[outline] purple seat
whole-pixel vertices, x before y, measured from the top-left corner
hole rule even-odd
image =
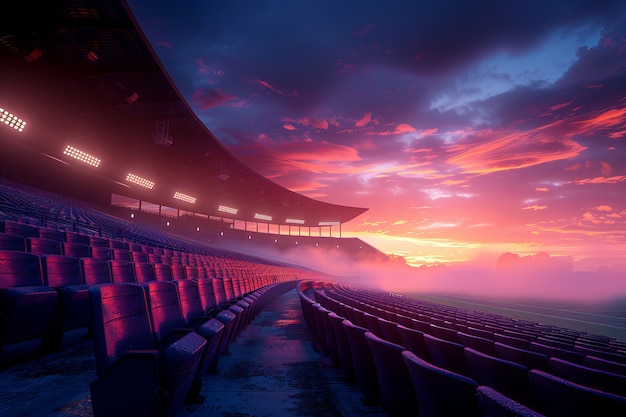
[[[352,354],[353,363],[353,367],[355,371],[357,384],[363,393],[363,403],[372,405],[378,403],[380,399],[378,377],[374,360],[371,350],[365,338],[365,334],[369,330],[353,324],[348,320],[344,320],[342,323],[347,336]]]
[[[397,323],[392,321],[387,320],[379,317],[378,321],[382,334],[381,338],[385,340],[398,345],[402,345],[402,340],[399,333],[397,329]]]
[[[494,342],[494,348],[496,352],[496,356],[502,359],[517,363],[526,367],[529,369],[537,369],[545,371],[549,371],[549,357],[541,353],[514,347],[498,342]]]
[[[410,376],[416,394],[418,407],[420,416],[435,416],[439,417],[454,416],[460,416],[475,417],[480,416],[476,395],[477,383],[470,378],[432,365],[406,349],[402,354]]]
[[[112,282],[117,283],[136,283],[135,271],[133,263],[129,261],[117,260],[108,261],[111,274]]]
[[[198,398],[202,376],[212,367],[216,366],[219,343],[224,326],[218,319],[210,319],[200,322],[196,322],[197,326],[192,328],[185,323],[180,305],[176,284],[171,281],[159,281],[153,280],[143,283],[146,294],[153,332],[158,343],[162,343],[175,334],[179,334],[188,331],[195,331],[208,342],[190,394],[193,398]]]
[[[87,246],[90,246],[90,240],[88,235],[86,235],[78,233],[70,232],[66,232],[65,235],[65,241],[71,243],[75,243]]]
[[[463,332],[457,332],[457,336],[459,343],[465,346],[476,350],[489,355],[493,356],[497,355],[496,354],[493,341],[489,339],[470,334],[467,334]]]
[[[550,369],[549,373],[556,376],[575,383],[606,392],[626,397],[626,376],[591,368],[581,365],[573,363],[557,358],[550,358]]]
[[[197,280],[198,290],[204,312],[207,313],[212,310],[218,307],[218,304],[215,297],[213,280],[209,278],[203,279],[202,278]]]
[[[457,331],[454,329],[441,326],[433,324],[431,324],[429,334],[437,338],[449,341],[455,343],[459,344],[460,342],[457,335]]]
[[[146,262],[142,263],[134,262],[134,266],[136,279],[137,283],[142,284],[149,281],[154,281],[155,277],[154,266],[151,264]]]
[[[543,417],[543,415],[519,403],[490,387],[484,386],[478,386],[477,391],[480,410],[484,416],[495,417],[499,416],[506,417]]]
[[[518,402],[527,405],[532,405],[532,397],[529,376],[529,369],[519,364],[491,356],[470,348],[465,348],[465,353],[472,377],[478,384],[488,386],[496,390]]]
[[[212,282],[213,282],[214,288],[214,292],[217,303],[220,305],[227,302],[229,300],[228,299],[225,292],[224,283],[223,279],[218,278],[214,278]]]
[[[349,343],[345,330],[342,323],[345,318],[340,316],[333,312],[328,314],[328,318],[332,329],[333,329],[335,338],[337,345],[338,366],[339,366],[343,374],[345,380],[351,382],[355,380],[355,374],[353,361]]]
[[[90,246],[79,243],[71,242],[61,242],[61,253],[66,256],[70,256],[76,258],[91,257]]]
[[[42,238],[38,238],[30,237],[26,239],[27,251],[34,254],[41,255],[48,254],[52,254],[61,255],[61,248],[59,242],[53,240]]]
[[[117,248],[113,248],[111,249],[112,259],[115,260],[122,261],[126,261],[130,262],[131,261],[131,257],[130,253],[131,252],[126,249]]]
[[[617,362],[613,362],[605,359],[592,356],[586,356],[585,363],[588,367],[622,375],[626,375],[626,365]]]
[[[24,238],[33,237],[38,237],[38,231],[37,227],[27,224],[8,220],[4,222],[4,233],[16,235],[20,236]]]
[[[530,378],[533,395],[537,402],[537,410],[546,415],[557,417],[619,416],[626,416],[626,398],[580,385],[563,379],[539,370],[530,370]]]
[[[86,285],[93,285],[112,282],[111,273],[109,266],[109,261],[103,259],[85,258],[80,258],[79,261],[83,278]]]
[[[530,350],[536,352],[541,353],[547,356],[552,357],[557,357],[563,359],[567,361],[584,365],[585,359],[585,355],[574,351],[560,348],[539,343],[535,342],[531,342],[530,346]]]
[[[92,405],[94,417],[118,415],[136,416],[159,415],[173,416],[183,403],[190,391],[206,346],[206,340],[194,332],[185,333],[179,337],[173,337],[157,345],[151,326],[143,287],[137,284],[122,283],[118,284],[103,284],[91,286],[89,291],[92,302],[93,327],[97,379],[90,386]]]
[[[450,341],[438,338],[428,334],[424,334],[424,340],[427,345],[432,364],[455,373],[470,377],[471,375],[465,354],[464,346]]]
[[[530,342],[526,339],[504,334],[495,333],[493,338],[494,342],[498,342],[512,347],[520,349],[529,350],[530,346]]]
[[[398,416],[417,415],[418,411],[415,391],[412,385],[412,381],[401,353],[406,350],[403,346],[398,345],[382,339],[370,332],[365,332],[365,338],[370,348],[375,363],[378,380],[380,399],[381,404],[388,416]]]
[[[57,351],[62,340],[63,332],[70,330],[88,326],[91,320],[91,314],[88,287],[83,280],[78,259],[61,255],[42,255],[41,260],[44,282],[58,292],[57,313],[53,331],[48,341],[47,350]]]
[[[89,246],[94,247],[108,247],[108,243],[107,239],[101,237],[95,236],[90,236],[88,237],[89,241]]]
[[[161,263],[162,264],[154,264],[155,276],[156,280],[163,281],[172,281],[173,279],[171,266],[170,265]]]
[[[111,260],[112,259],[112,255],[111,251],[108,247],[104,246],[91,246],[90,249],[92,258],[97,259]]]
[[[21,236],[17,235],[10,234],[4,233],[0,233],[0,250],[5,250],[26,252],[26,245],[25,238]]]
[[[177,264],[175,265],[171,265],[172,275],[172,279],[175,280],[179,280],[186,279],[184,267],[182,264]]]
[[[139,263],[147,263],[148,261],[148,256],[146,253],[142,252],[134,251],[130,251],[130,259],[132,262]]]
[[[64,232],[60,230],[52,229],[44,227],[39,227],[38,230],[38,237],[42,238],[47,239],[53,240],[60,243],[65,241],[65,232]]]
[[[53,288],[44,285],[42,276],[39,256],[27,252],[9,251],[0,250],[0,312],[0,347],[28,340],[43,338],[50,329],[55,309],[57,294]]]

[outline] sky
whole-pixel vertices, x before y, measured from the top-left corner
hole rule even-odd
[[[256,171],[289,189],[323,202],[370,208],[367,212],[342,226],[342,237],[358,237],[386,253],[401,256],[412,266],[485,262],[494,265],[505,252],[529,259],[539,252],[570,263],[575,270],[626,269],[626,5],[623,0],[429,1],[306,0],[280,1],[128,0],[130,7],[171,78],[202,122],[234,155]]]

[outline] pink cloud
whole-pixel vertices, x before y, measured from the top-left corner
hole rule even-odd
[[[198,69],[198,72],[205,75],[213,74],[214,75],[221,76],[225,75],[225,72],[221,69],[210,66],[205,63],[204,58],[200,57],[202,58],[197,58],[195,59],[196,65]]]
[[[250,79],[248,82],[253,85],[260,86],[273,92],[280,95],[287,97],[298,97],[300,94],[296,91],[290,92],[286,92],[280,89],[266,81],[258,79]]]
[[[613,208],[611,206],[605,205],[601,205],[597,207],[596,206],[595,210],[609,212],[613,211]]]
[[[545,187],[539,187],[535,188],[535,191],[542,192],[548,192],[549,190],[549,188]]]
[[[599,177],[583,179],[577,180],[573,182],[579,185],[590,184],[613,184],[621,182],[626,181],[626,176],[614,176],[612,177]]]
[[[355,126],[357,127],[361,127],[365,126],[371,122],[372,114],[371,112],[367,112],[365,113],[364,113],[363,117],[355,122]]]
[[[296,126],[295,128],[294,126],[290,124],[287,124],[283,125],[283,128],[287,130],[293,131],[296,130]]]
[[[522,210],[533,210],[535,211],[548,209],[546,205],[530,205],[532,206],[527,206],[522,208]]]
[[[602,161],[600,161],[601,171],[603,175],[610,175],[611,171],[612,173],[612,168],[610,164],[606,162]]]
[[[222,90],[217,91],[212,89],[197,89],[194,93],[191,98],[191,102],[201,110],[211,109],[223,105],[228,101],[233,100],[237,98],[235,95],[229,94]]]

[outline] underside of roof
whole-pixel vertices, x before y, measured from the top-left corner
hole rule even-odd
[[[290,191],[253,171],[237,160],[199,120],[173,84],[124,1],[120,0],[102,0],[36,1],[26,0],[3,6],[0,18],[0,107],[28,122],[23,132],[8,128],[0,130],[0,138],[35,152],[60,170],[81,164],[62,153],[69,144],[102,160],[97,168],[85,165],[74,171],[107,179],[111,192],[175,208],[221,217],[235,217],[240,220],[259,221],[255,214],[271,216],[271,223],[284,224],[290,219],[304,220],[302,225],[315,227],[322,223],[345,223],[368,209],[324,203]],[[126,180],[129,172],[156,184],[150,191]],[[176,191],[197,199],[194,204],[173,198]],[[238,209],[236,217],[217,210],[220,205]]]

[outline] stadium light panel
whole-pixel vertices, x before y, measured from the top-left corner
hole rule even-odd
[[[100,159],[89,154],[83,151],[68,145],[65,149],[63,154],[69,156],[89,165],[96,167],[100,165],[101,161]]]
[[[320,221],[318,224],[318,226],[338,226],[340,223],[341,222],[333,221]]]
[[[236,208],[228,207],[230,206],[219,205],[218,210],[218,211],[223,212],[230,214],[236,215],[238,213],[238,209]]]
[[[19,132],[23,131],[26,125],[25,121],[6,110],[0,107],[0,123],[1,123],[13,128]]]
[[[272,216],[267,215],[258,213],[255,213],[254,218],[260,220],[270,221],[272,220]]]
[[[151,189],[153,188],[155,184],[154,182],[138,176],[134,174],[130,173],[126,176],[126,181],[142,186],[146,188]]]
[[[196,197],[190,196],[179,192],[175,192],[174,194],[174,198],[180,200],[191,203],[191,204],[195,204],[195,203],[197,199]]]
[[[300,224],[300,225],[305,223],[305,220],[299,219],[288,218],[284,221],[288,224]]]

